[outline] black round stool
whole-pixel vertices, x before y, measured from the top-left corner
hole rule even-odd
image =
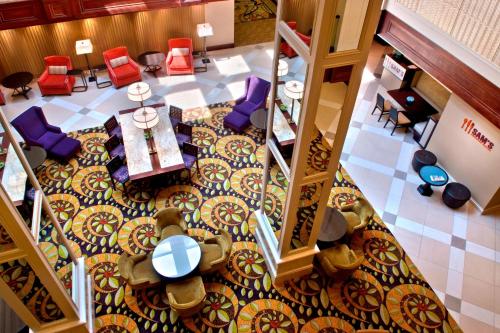
[[[471,197],[471,192],[467,187],[462,184],[455,182],[447,184],[443,192],[442,197],[443,201],[448,207],[453,208],[459,208],[465,204]]]
[[[437,162],[437,157],[431,152],[427,150],[419,150],[414,153],[414,155],[412,161],[412,166],[414,170],[418,173],[423,166],[430,165],[435,165]]]

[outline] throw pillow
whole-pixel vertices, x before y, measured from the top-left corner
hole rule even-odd
[[[189,55],[189,48],[173,48],[172,51],[172,56],[184,56]]]
[[[128,57],[126,56],[122,56],[110,60],[110,64],[112,68],[114,68],[128,63]]]
[[[64,75],[67,74],[67,66],[48,66],[48,73],[51,74],[60,74]]]

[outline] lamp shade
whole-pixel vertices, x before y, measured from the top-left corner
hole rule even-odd
[[[144,82],[136,82],[138,83],[131,84],[128,88],[127,95],[129,99],[129,100],[137,102],[142,102],[152,96],[152,93],[149,84],[148,84]]]
[[[209,37],[214,35],[213,30],[213,28],[210,23],[203,23],[197,25],[197,33],[199,37]]]
[[[149,107],[142,107],[133,112],[133,122],[135,127],[142,129],[149,129],[155,127],[159,122],[159,117],[157,112],[155,108]]]
[[[279,60],[277,71],[277,76],[280,77],[286,75],[288,72],[288,63],[283,60]]]
[[[93,46],[89,38],[84,40],[80,40],[76,41],[75,47],[77,55],[90,54],[93,52]]]
[[[304,87],[303,83],[298,81],[292,80],[294,81],[289,81],[285,83],[284,94],[288,97],[295,100],[300,99],[303,97],[303,93]]]

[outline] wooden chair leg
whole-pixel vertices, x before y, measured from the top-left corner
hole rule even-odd
[[[377,107],[376,105],[372,111],[371,115],[373,115],[375,111],[377,108]]]
[[[126,187],[126,182],[124,183],[122,183],[123,189],[124,194],[128,196],[128,191]]]
[[[116,190],[116,188],[114,180],[112,177],[110,177],[111,179],[113,189]]]
[[[390,119],[389,117],[383,127],[386,128],[386,127],[390,120]]]

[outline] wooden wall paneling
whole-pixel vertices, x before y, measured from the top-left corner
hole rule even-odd
[[[69,20],[74,18],[73,6],[71,6],[70,0],[43,0],[43,6],[47,20],[54,21]]]
[[[184,37],[192,37],[194,48],[198,50],[202,48],[202,40],[196,35],[196,24],[204,22],[204,6],[192,6],[153,11],[141,12],[86,19],[35,26],[24,28],[0,31],[0,72],[3,76],[14,72],[27,70],[39,76],[44,69],[43,58],[49,55],[67,55],[72,58],[73,67],[86,68],[85,56],[76,56],[75,45],[76,40],[90,38],[94,47],[94,52],[88,57],[93,65],[103,64],[102,52],[110,48],[123,45],[128,47],[130,55],[136,59],[139,54],[148,50],[158,50],[164,52],[168,49],[167,42],[169,38]],[[13,44],[17,47],[7,47]]]
[[[38,0],[29,0],[28,1],[16,2],[11,2],[5,3],[0,6],[0,25],[1,29],[10,29],[30,25],[42,24],[46,22],[43,6]]]
[[[285,4],[284,8],[283,19],[285,21],[297,21],[297,31],[298,31],[304,34],[309,34],[313,27],[318,0],[285,0]]]
[[[500,128],[500,89],[491,82],[466,65],[458,59],[400,20],[389,12],[385,12],[382,18],[380,28],[378,35],[401,52],[411,60],[418,66],[428,73],[469,104],[473,108],[484,116],[496,126]]]

